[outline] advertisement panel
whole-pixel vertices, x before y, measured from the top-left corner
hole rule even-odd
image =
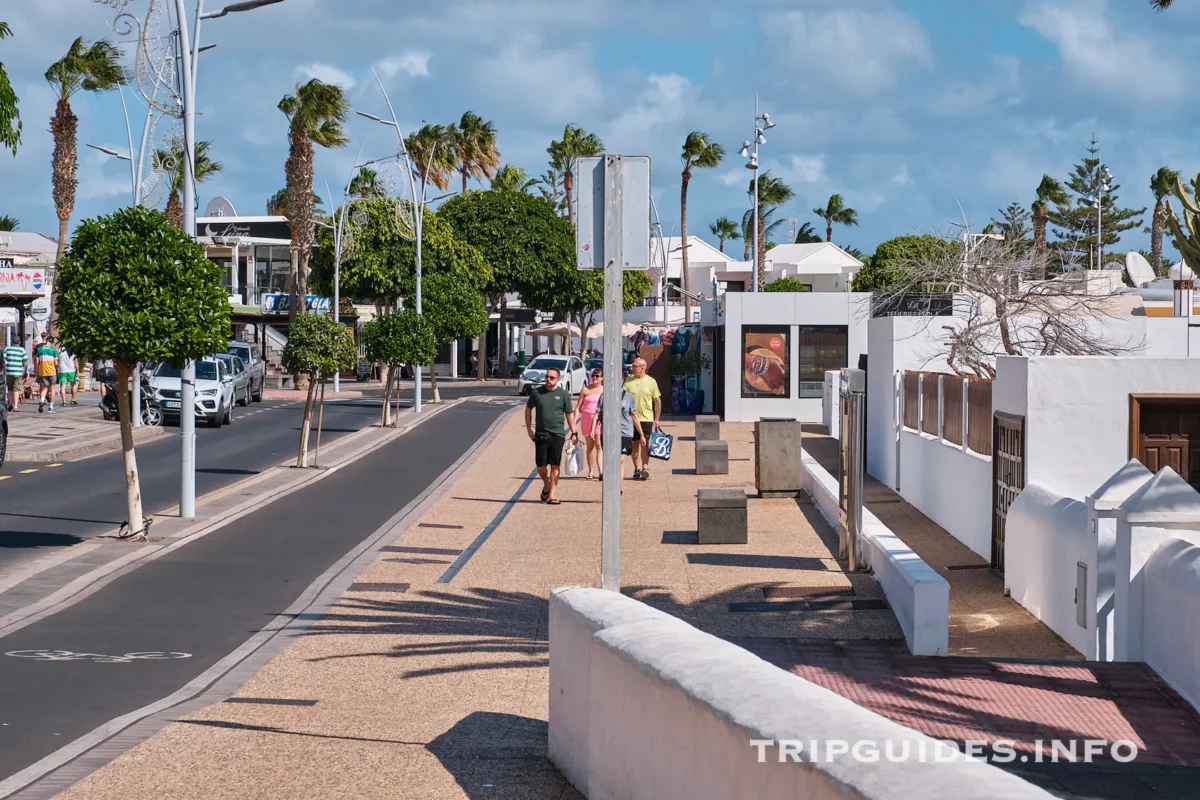
[[[261,306],[263,313],[288,313],[290,309],[290,293],[270,293],[262,295]],[[306,307],[308,313],[329,313],[332,307],[332,299],[328,297],[322,297],[314,295],[306,295]]]
[[[46,285],[46,274],[44,270],[39,268],[13,268],[11,259],[0,259],[0,295],[40,297],[45,293]]]
[[[747,326],[742,328],[743,338],[742,346],[744,357],[743,361],[742,398],[772,397],[777,398],[788,397],[790,388],[790,340],[791,332],[789,327]]]

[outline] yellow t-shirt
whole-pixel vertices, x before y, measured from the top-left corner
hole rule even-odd
[[[656,380],[647,375],[640,378],[631,379],[624,384],[624,389],[633,396],[636,406],[636,415],[639,421],[646,422],[653,422],[655,418],[654,411],[654,400],[662,396]]]

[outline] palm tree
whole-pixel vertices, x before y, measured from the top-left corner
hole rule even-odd
[[[12,87],[10,79],[5,70],[3,63],[0,63],[0,147],[11,150],[15,157],[19,145],[22,131],[22,124],[19,111],[19,99]],[[4,22],[0,22],[0,41],[12,35],[10,26]]]
[[[511,165],[505,165],[499,169],[491,179],[491,189],[497,191],[508,191],[528,194],[533,186],[537,185],[538,180],[529,178],[522,168]]]
[[[726,240],[736,240],[742,237],[737,223],[726,217],[722,216],[709,226],[710,233],[714,236],[718,238],[720,250],[724,254],[724,244]]]
[[[20,224],[18,219],[7,215],[0,215],[0,231],[7,232],[14,232],[18,230]]]
[[[183,160],[184,156],[182,141],[177,141],[170,150],[158,150],[155,155],[156,162],[168,177],[170,193],[165,211],[166,216],[171,225],[179,230],[183,230],[183,208],[180,196],[184,186]],[[197,142],[195,150],[194,173],[195,182],[200,183],[223,169],[223,164],[210,158],[211,141]]]
[[[689,261],[689,243],[687,229],[687,195],[693,168],[709,169],[719,166],[725,155],[725,148],[718,143],[710,141],[706,132],[694,131],[687,135],[682,149],[681,210],[682,281],[684,291],[685,321],[691,322],[691,295]]]
[[[500,153],[496,148],[497,134],[492,122],[485,120],[469,111],[464,113],[458,125],[450,128],[455,144],[455,150],[462,179],[462,192],[466,194],[468,178],[472,177],[478,180],[493,177],[499,165]]]
[[[1162,249],[1167,207],[1166,198],[1172,194],[1179,178],[1179,173],[1162,166],[1152,177],[1150,187],[1156,199],[1152,220],[1151,234],[1152,238],[1151,248],[1152,256],[1151,262],[1156,275],[1163,277],[1163,264]]]
[[[439,189],[444,191],[449,188],[451,175],[457,171],[459,163],[455,145],[456,127],[432,124],[428,124],[406,137],[405,146],[413,167],[414,177],[423,188],[426,183],[431,183]]]
[[[120,62],[120,51],[105,39],[90,45],[82,37],[76,39],[62,58],[50,66],[44,77],[57,95],[56,111],[49,122],[55,145],[52,162],[53,195],[59,222],[59,230],[57,260],[61,260],[65,254],[69,230],[69,220],[76,200],[78,158],[77,139],[78,119],[73,112],[70,102],[72,96],[80,90],[96,93],[110,90],[126,82],[127,75]]]
[[[599,156],[605,149],[602,140],[595,134],[589,133],[580,127],[566,124],[562,140],[552,142],[547,151],[551,157],[551,168],[561,174],[567,203],[568,218],[574,221],[573,191],[574,185],[574,171],[576,162],[579,158]]]
[[[1046,231],[1050,206],[1068,203],[1069,198],[1060,182],[1048,175],[1044,175],[1036,191],[1036,198],[1031,208],[1035,250],[1035,265],[1042,278],[1046,277],[1047,270],[1046,257],[1047,250]]]
[[[765,286],[765,256],[767,249],[767,241],[785,220],[774,218],[777,210],[795,197],[794,191],[781,180],[768,171],[760,175],[758,181],[758,212],[759,222],[757,236],[758,254],[756,268],[758,286]],[[748,193],[753,201],[755,188],[753,179],[748,186]],[[747,227],[753,229],[753,209],[751,209]]]
[[[811,222],[805,221],[798,229],[793,243],[799,244],[818,243],[822,242],[822,240]]]
[[[1169,9],[1172,5],[1174,0],[1150,0],[1152,7],[1159,11],[1163,11]]]
[[[353,197],[364,199],[384,196],[386,193],[379,183],[377,172],[367,167],[361,167],[358,172],[351,180],[349,186],[349,194]]]
[[[562,175],[556,170],[550,167],[541,177],[536,180],[542,198],[552,206],[557,214],[561,214],[566,208],[566,201],[562,188]]]
[[[848,226],[858,226],[857,211],[845,205],[842,196],[838,194],[833,194],[824,209],[813,209],[813,213],[822,218],[826,221],[826,242],[832,242],[832,229],[834,224],[842,224]]]
[[[289,155],[285,164],[286,180],[286,208],[293,241],[292,262],[290,278],[292,297],[289,313],[290,320],[305,309],[302,300],[307,294],[308,263],[315,242],[313,192],[315,145],[330,148],[344,147],[349,141],[343,127],[349,112],[349,104],[341,87],[314,79],[305,84],[296,86],[296,94],[283,97],[277,108],[289,119]]]
[[[266,204],[266,212],[268,216],[287,216],[287,188],[282,188],[269,198]],[[323,218],[325,214],[323,207],[323,199],[314,192],[313,195],[314,218]]]

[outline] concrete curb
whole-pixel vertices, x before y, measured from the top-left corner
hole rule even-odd
[[[40,600],[0,618],[0,639],[77,603],[143,563],[153,560],[219,529],[225,525],[263,507],[263,499],[273,502],[337,472],[342,467],[384,446],[444,411],[473,398],[463,398],[432,409],[406,425],[387,431],[380,438],[340,456],[333,464],[319,470],[297,471],[295,478],[284,485],[258,494],[212,517],[198,520],[172,536],[168,542],[142,547],[78,577]],[[253,484],[262,482],[278,473],[268,470],[249,479],[232,484],[200,498],[200,507],[226,495],[244,492]],[[337,444],[342,445],[381,429],[370,427],[348,436]],[[154,516],[169,516],[174,509],[168,509]],[[276,468],[290,466],[291,459]]]
[[[18,447],[10,448],[4,456],[8,461],[43,463],[76,460],[119,449],[121,445],[119,426],[114,435],[92,440],[84,443],[47,452],[43,450],[23,450]],[[141,426],[133,428],[133,439],[135,445],[166,435],[166,430],[162,427]]]
[[[180,717],[228,698],[333,606],[351,583],[374,562],[381,548],[407,530],[449,489],[492,441],[512,411],[501,413],[489,428],[463,455],[417,496],[310,584],[293,604],[235,650],[173,694],[110,721],[0,783],[0,798],[16,796],[22,800],[55,796],[143,742]],[[446,409],[469,398],[444,405]]]

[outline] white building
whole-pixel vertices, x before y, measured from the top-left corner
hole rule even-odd
[[[849,291],[854,277],[863,266],[862,262],[833,243],[780,244],[765,253],[766,283],[785,277],[795,278],[814,292],[842,292]]]

